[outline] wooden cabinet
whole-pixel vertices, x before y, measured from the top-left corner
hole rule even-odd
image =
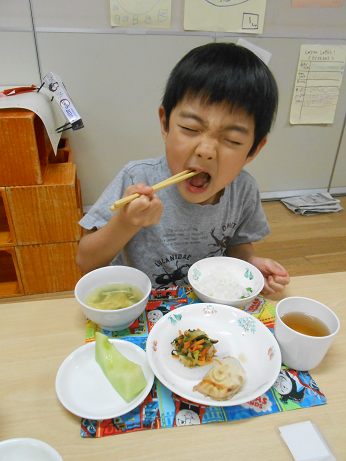
[[[5,297],[73,290],[76,283],[82,275],[75,261],[79,241],[82,235],[82,230],[78,223],[82,216],[82,203],[80,185],[76,171],[76,167],[72,162],[72,153],[67,139],[62,139],[59,144],[56,156],[53,150],[41,119],[31,111],[22,109],[1,109],[0,114],[0,241],[0,298]]]

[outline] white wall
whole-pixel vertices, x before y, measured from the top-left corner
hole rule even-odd
[[[332,183],[331,178],[341,136],[345,113],[346,85],[344,81],[333,125],[293,126],[289,125],[289,114],[300,45],[307,43],[346,45],[346,3],[342,8],[326,9],[292,9],[290,0],[268,0],[264,31],[262,36],[246,35],[183,31],[183,0],[172,0],[172,25],[170,30],[131,30],[111,28],[109,20],[109,0],[32,0],[40,69],[37,61],[29,0],[0,0],[0,85],[15,85],[40,84],[40,78],[50,71],[57,73],[63,80],[85,125],[81,131],[67,132],[81,183],[84,206],[92,204],[125,163],[129,160],[160,156],[163,151],[157,112],[165,83],[174,64],[193,47],[216,40],[236,41],[240,36],[273,53],[269,64],[279,84],[280,102],[277,120],[266,147],[248,168],[258,181],[263,197],[284,196],[298,190],[326,190],[331,181],[332,187],[346,188],[345,162],[346,156],[346,140],[342,143]]]
[[[340,146],[337,157],[336,158],[335,167],[331,182],[331,193],[345,193],[346,175],[346,129],[344,129],[343,135],[341,139]]]
[[[29,82],[35,84],[39,83],[39,76],[34,38],[32,31],[32,23],[30,10],[28,0],[1,0],[0,5],[0,85],[25,85]]]

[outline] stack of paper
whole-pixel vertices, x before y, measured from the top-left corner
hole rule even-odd
[[[280,427],[279,428],[281,436],[287,445],[296,461],[337,461],[318,429],[317,426],[309,421],[298,423]]]
[[[281,200],[286,206],[296,214],[309,215],[313,215],[321,213],[337,212],[344,209],[339,205],[340,200],[333,198],[329,193],[325,192],[323,193],[319,193],[307,195],[285,198]]]

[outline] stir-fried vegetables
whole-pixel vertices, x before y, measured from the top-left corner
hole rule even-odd
[[[184,364],[185,367],[205,366],[212,362],[217,360],[213,358],[215,353],[217,352],[214,346],[218,341],[213,339],[210,339],[204,331],[198,330],[188,330],[183,333],[179,330],[179,336],[173,340],[171,344],[176,347],[171,352],[173,358],[178,358],[180,362]]]

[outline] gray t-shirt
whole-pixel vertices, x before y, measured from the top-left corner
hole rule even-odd
[[[154,288],[161,288],[172,285],[183,285],[188,283],[187,274],[189,267],[195,262],[206,257],[225,255],[226,247],[234,245],[259,241],[268,234],[270,230],[262,207],[257,183],[250,174],[242,170],[233,182],[227,186],[219,202],[213,205],[201,205],[188,202],[183,199],[175,185],[168,187],[157,192],[158,196],[163,203],[163,213],[159,223],[154,226],[144,227],[133,237],[123,250],[110,264],[115,265],[129,265],[145,272],[150,278]],[[160,158],[129,162],[103,193],[95,204],[79,223],[84,229],[102,228],[114,214],[110,210],[110,206],[121,197],[128,186],[141,182],[151,186],[172,176],[165,155]]]

